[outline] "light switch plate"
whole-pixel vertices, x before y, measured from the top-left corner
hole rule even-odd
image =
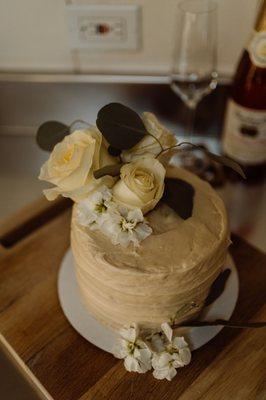
[[[90,5],[67,5],[66,7],[71,48],[76,49],[109,50],[136,50],[140,48],[141,28],[141,7],[137,5],[103,5],[92,4]]]

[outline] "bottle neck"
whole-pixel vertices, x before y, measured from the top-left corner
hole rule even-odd
[[[260,7],[255,24],[254,29],[257,32],[261,32],[266,31],[266,0],[263,0]]]
[[[257,67],[262,68],[266,68],[266,0],[263,0],[260,7],[257,17],[253,32],[249,41],[246,47],[246,51],[247,50],[252,63]]]

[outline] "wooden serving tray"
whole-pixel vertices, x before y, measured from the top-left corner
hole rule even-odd
[[[225,400],[266,399],[265,377],[266,354],[265,341],[265,329],[225,329],[209,343],[193,353],[191,365],[179,370],[172,382],[155,380],[150,372],[143,375],[126,372],[121,361],[95,347],[80,336],[70,325],[64,316],[59,304],[57,294],[57,276],[60,263],[69,245],[70,209],[70,202],[63,200],[51,204],[41,199],[23,210],[7,221],[0,229],[0,330],[2,338],[18,358],[25,371],[40,387],[45,398],[68,400],[106,399],[165,400],[177,399],[184,400]],[[232,319],[240,321],[251,319],[255,321],[266,320],[266,256],[262,253],[239,238],[234,236],[231,252],[239,272],[240,282],[240,294],[237,306]]]

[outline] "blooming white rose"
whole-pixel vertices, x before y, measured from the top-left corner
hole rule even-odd
[[[172,132],[168,130],[162,125],[160,123],[155,116],[155,115],[149,112],[143,112],[142,117],[145,127],[150,135],[146,135],[143,139],[132,148],[128,150],[122,152],[121,156],[124,162],[130,162],[135,159],[146,154],[157,155],[162,149],[165,149],[175,145],[176,143],[176,139]],[[161,144],[161,147],[158,142],[158,140]]]
[[[164,188],[165,168],[157,159],[150,155],[146,155],[128,164],[123,165],[120,171],[120,180],[113,186],[113,193],[115,201],[127,207],[140,208],[144,214],[153,209],[163,195]]]
[[[124,359],[124,365],[126,370],[133,372],[144,373],[151,369],[151,358],[152,354],[147,346],[139,337],[139,330],[136,324],[134,324],[128,328],[122,328],[120,331],[120,337],[119,342],[116,349],[115,348],[114,356],[121,359]]]
[[[93,171],[98,169],[108,164],[112,164],[117,161],[108,154],[106,147],[102,141],[102,136],[96,127],[90,127],[89,129],[77,130],[71,134],[66,136],[62,141],[56,144],[49,158],[42,167],[40,172],[39,179],[52,183],[57,186],[43,191],[48,200],[53,200],[59,195],[69,197],[75,201],[78,201],[85,197],[91,191],[101,184],[113,185],[114,180],[110,177],[106,177],[96,180],[93,175]]]

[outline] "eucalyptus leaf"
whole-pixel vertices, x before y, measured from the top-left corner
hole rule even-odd
[[[69,134],[70,134],[69,126],[68,126],[63,123],[56,121],[47,121],[40,126],[37,131],[36,140],[40,148],[46,151],[52,151],[55,145],[61,141],[62,141],[65,136]]]
[[[230,269],[225,269],[225,270],[221,272],[212,285],[209,293],[205,301],[205,304],[203,305],[207,306],[213,303],[223,292],[225,288],[226,283],[230,275],[231,271]]]
[[[246,179],[245,173],[244,172],[240,165],[232,159],[228,157],[219,155],[212,153],[207,150],[204,150],[207,155],[210,159],[223,165],[232,169],[245,179]]]
[[[108,153],[112,156],[117,157],[121,154],[121,150],[111,146],[109,146],[108,149]]]
[[[223,165],[228,167],[232,169],[245,179],[246,179],[246,177],[243,170],[239,164],[235,161],[232,159],[228,157],[215,154],[206,149],[207,148],[203,145],[196,145],[192,143],[188,142],[184,141],[186,142],[181,142],[174,146],[162,151],[159,155],[167,151],[172,150],[172,152],[175,147],[177,152],[179,147],[184,145],[189,146],[191,146],[191,150],[199,150],[203,152],[212,160]]]
[[[185,220],[191,217],[193,209],[193,203],[194,195],[195,191],[192,185],[185,181],[180,179],[166,178],[165,181],[165,188],[163,198],[162,200],[178,214],[182,218]]]
[[[129,108],[119,103],[110,103],[100,109],[97,116],[96,125],[112,148],[123,150],[129,149],[136,145],[146,134],[146,129],[142,120],[136,112]]]
[[[93,172],[95,179],[98,179],[102,177],[107,175],[112,176],[114,177],[119,175],[120,174],[120,170],[123,164],[122,163],[120,164],[108,165],[101,168]]]

